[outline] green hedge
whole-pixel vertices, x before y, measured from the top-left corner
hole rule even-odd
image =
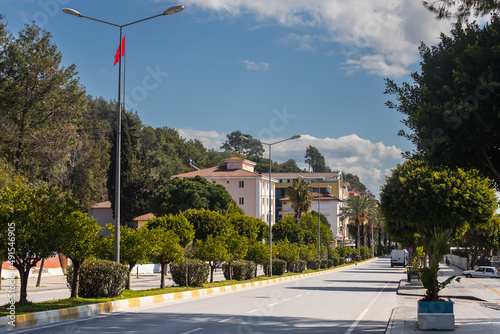
[[[300,261],[294,262],[289,264],[288,269],[289,272],[297,273],[301,273],[306,270],[307,262],[302,260],[298,260]]]
[[[201,287],[208,279],[210,270],[210,266],[206,262],[199,260],[195,260],[191,259],[187,261],[188,271],[188,283],[190,287]],[[179,286],[186,286],[186,262],[170,265],[170,270],[172,277],[173,281]]]
[[[240,281],[250,279],[254,277],[255,272],[256,268],[256,264],[251,261],[236,261],[231,264],[232,275],[232,279]],[[223,273],[226,280],[230,280],[229,269],[229,265],[225,262],[222,267]]]
[[[313,270],[321,269],[321,261],[319,260],[311,260],[313,261],[309,261],[307,265],[308,269]]]
[[[125,289],[128,276],[128,266],[112,261],[102,260],[97,260],[93,261],[86,261],[80,266],[78,296],[84,298],[103,298],[117,296]],[[73,277],[73,266],[71,265],[67,267],[67,280],[68,286],[71,290],[71,284]]]
[[[273,259],[272,266],[272,274],[275,275],[283,275],[286,271],[287,266],[287,262],[283,260],[279,259]],[[264,271],[265,275],[269,275],[269,264],[265,264],[267,265],[264,265]]]

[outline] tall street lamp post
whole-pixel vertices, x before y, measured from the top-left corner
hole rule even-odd
[[[121,87],[122,63],[121,59],[122,53],[122,36],[123,28],[131,25],[155,18],[161,16],[171,15],[179,12],[184,9],[184,5],[177,5],[169,8],[160,14],[122,25],[120,25],[109,22],[86,16],[75,10],[70,8],[63,8],[64,13],[78,17],[92,20],[120,28],[119,50],[120,50],[118,93],[117,112],[117,124],[116,131],[117,135],[116,142],[116,162],[115,195],[115,237],[114,258],[116,262],[120,263],[120,176],[121,154]]]
[[[272,181],[271,183],[272,166],[271,147],[276,144],[284,142],[290,140],[298,139],[302,136],[298,135],[293,136],[293,137],[282,140],[276,142],[270,143],[260,142],[263,144],[268,145],[269,149],[269,184],[268,182],[269,190],[269,199],[268,214],[269,236],[269,247],[270,253],[269,272],[269,276],[272,277]],[[240,136],[242,139],[251,141],[256,139],[251,139],[245,136]]]

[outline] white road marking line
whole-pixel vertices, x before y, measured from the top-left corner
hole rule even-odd
[[[283,302],[285,302],[291,300],[291,298],[286,298],[288,299],[284,299]]]
[[[181,334],[188,334],[196,332],[201,330],[204,328],[197,328],[183,333]]]
[[[302,297],[302,295],[297,295],[296,298]]]
[[[356,327],[365,315],[381,294],[390,283],[392,283],[392,281],[389,281],[378,293],[375,297],[370,303],[357,318],[355,321],[346,332],[346,334],[350,334]]]
[[[311,291],[309,292],[305,293],[308,294],[312,293],[312,291]]]
[[[231,317],[229,318],[228,318],[218,321],[219,323],[223,323],[233,319],[235,317]]]
[[[274,303],[267,305],[268,307],[273,306],[279,304],[277,303]]]
[[[246,314],[253,313],[259,311],[259,309],[253,309],[255,310],[251,310],[245,313],[248,313]]]

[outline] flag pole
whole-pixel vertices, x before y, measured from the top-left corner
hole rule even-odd
[[[126,91],[126,61],[125,42],[125,36],[124,36],[122,41],[123,41],[122,51],[123,51],[123,92],[123,109],[126,110],[126,99],[125,95]]]
[[[122,110],[121,99],[122,63],[120,58],[119,64],[119,68],[118,99],[117,107],[116,150],[115,193],[115,224],[114,247],[114,258],[115,262],[120,263],[120,195],[120,190],[121,182],[120,184],[121,161],[121,108]],[[121,57],[122,29],[120,26],[120,38],[119,40],[120,44],[119,48],[120,56]]]

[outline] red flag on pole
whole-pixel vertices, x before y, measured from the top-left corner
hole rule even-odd
[[[120,61],[121,56],[124,56],[125,52],[125,37],[123,37],[121,43],[121,53],[120,50],[120,46],[119,46],[115,55],[114,65]]]

